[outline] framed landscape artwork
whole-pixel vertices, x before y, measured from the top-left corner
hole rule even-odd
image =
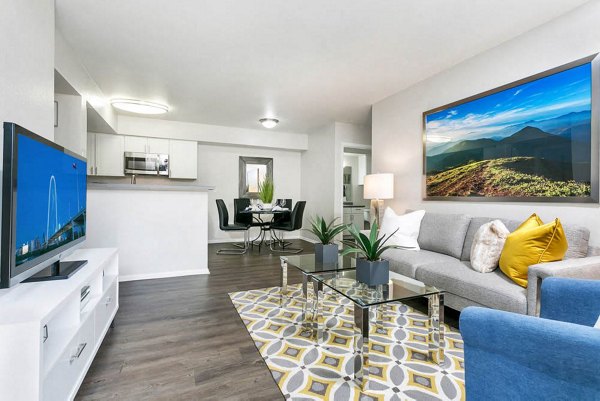
[[[598,86],[599,72],[598,59],[595,55],[534,76],[424,113],[424,200],[438,200],[592,202],[598,202]]]

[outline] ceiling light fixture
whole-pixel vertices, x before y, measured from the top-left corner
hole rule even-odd
[[[129,112],[140,114],[154,115],[167,113],[169,111],[169,107],[166,105],[150,102],[138,100],[128,99],[112,99],[111,102],[112,106],[118,109]]]
[[[279,122],[279,120],[274,118],[263,118],[258,121],[266,128],[274,128]]]

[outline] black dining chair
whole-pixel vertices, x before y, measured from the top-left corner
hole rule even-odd
[[[240,249],[219,249],[216,254],[231,254],[238,255],[245,254],[249,249],[249,232],[250,224],[243,223],[239,223],[229,224],[229,215],[228,210],[225,203],[222,199],[217,199],[216,202],[219,218],[219,226],[220,230],[228,232],[239,231],[244,231],[244,247]]]
[[[296,231],[301,229],[302,225],[304,210],[306,205],[306,201],[298,201],[295,205],[290,215],[290,218],[280,222],[271,224],[271,229],[276,230],[290,232]],[[286,248],[285,242],[282,246],[282,249],[273,249],[273,240],[270,245],[271,251],[285,253],[299,253],[304,250],[301,248]]]
[[[260,232],[255,238],[250,240],[249,243],[253,247],[259,239],[264,236],[264,231],[268,231],[269,222],[262,221],[262,220],[253,216],[252,213],[243,213],[245,209],[251,205],[251,200],[248,198],[235,198],[234,201],[234,223],[239,224],[246,225],[250,225],[250,227],[257,227],[261,228]],[[237,247],[243,248],[243,244],[232,244]],[[260,244],[259,247],[260,250]]]
[[[273,218],[273,224],[282,224],[285,222],[289,222],[291,218],[291,213],[274,214]],[[277,199],[274,204],[283,208],[287,208],[291,211],[292,210],[293,204],[292,199],[287,198],[285,199]],[[283,239],[283,233],[278,235],[274,229],[272,232],[272,237],[278,242],[280,246],[284,247],[289,245],[292,243]]]

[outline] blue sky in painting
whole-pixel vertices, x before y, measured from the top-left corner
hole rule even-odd
[[[506,133],[509,126],[524,124],[533,120],[538,121],[550,119],[574,112],[591,111],[591,63],[580,66],[475,100],[431,114],[426,117],[426,127],[427,135],[436,135],[450,138],[452,142],[460,140],[493,137],[500,132]]]

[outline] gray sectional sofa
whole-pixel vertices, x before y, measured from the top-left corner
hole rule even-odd
[[[570,246],[563,261],[541,264],[530,266],[528,276],[529,288],[523,288],[504,275],[499,268],[491,273],[480,273],[469,267],[470,251],[474,236],[479,227],[495,218],[476,217],[472,218],[466,215],[431,213],[427,212],[422,221],[418,241],[421,251],[395,249],[386,251],[383,256],[390,261],[390,270],[447,291],[444,304],[459,311],[468,306],[481,306],[524,314],[534,315],[538,313],[539,290],[543,279],[552,276],[600,279],[600,249],[589,246],[589,230],[582,227],[563,225]],[[517,228],[520,222],[500,218],[511,232]]]

